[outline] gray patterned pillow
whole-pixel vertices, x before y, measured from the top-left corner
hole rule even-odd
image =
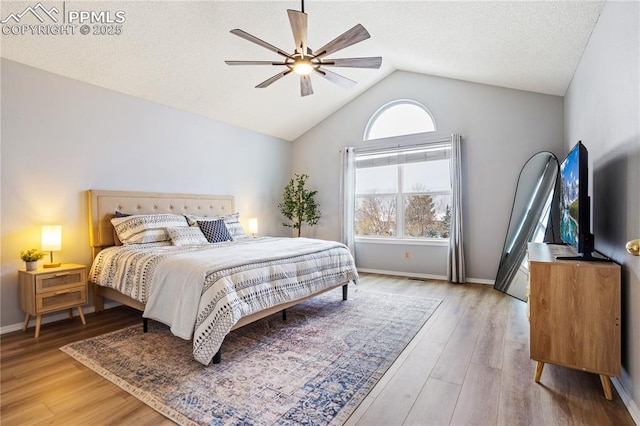
[[[179,227],[167,227],[166,230],[171,240],[173,245],[177,246],[198,245],[206,244],[209,242],[199,227],[187,227],[181,226]]]
[[[187,222],[183,215],[167,214],[154,214],[152,215],[133,215],[125,217],[110,219],[113,225],[118,237],[124,245],[164,241],[170,240],[165,228],[170,227],[179,227],[181,226],[188,227]]]

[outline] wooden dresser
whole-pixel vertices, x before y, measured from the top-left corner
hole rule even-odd
[[[579,260],[557,260],[556,256],[576,256],[572,247],[537,243],[528,243],[529,283],[530,358],[537,361],[535,381],[539,383],[545,362],[599,374],[606,399],[612,399],[609,376],[619,376],[621,365],[621,347],[620,314],[621,309],[620,286],[620,266],[613,262],[590,262]]]

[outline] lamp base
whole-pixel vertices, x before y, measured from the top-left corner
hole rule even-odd
[[[59,263],[47,263],[42,265],[44,269],[45,268],[53,268],[60,267],[61,265],[61,263],[57,262]]]

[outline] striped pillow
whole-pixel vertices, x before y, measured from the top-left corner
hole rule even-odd
[[[181,226],[179,227],[171,227],[165,228],[171,240],[173,245],[177,246],[200,245],[209,243],[202,231],[199,227],[188,227]]]
[[[230,215],[225,216],[223,219],[228,230],[233,240],[239,240],[247,238],[241,225],[239,222],[239,213],[235,213]]]
[[[165,241],[171,240],[165,228],[170,227],[187,227],[188,224],[184,216],[172,214],[154,214],[150,215],[133,215],[125,217],[110,219],[118,237],[125,245]]]
[[[220,216],[201,216],[190,214],[184,214],[184,216],[188,222],[189,226],[197,226],[197,222],[200,221],[210,221],[217,220],[223,218]]]

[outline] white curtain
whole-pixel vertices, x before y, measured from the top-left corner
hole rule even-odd
[[[449,281],[456,283],[464,283],[466,279],[465,276],[465,269],[463,239],[462,203],[461,182],[461,139],[459,134],[452,134],[451,139],[452,150],[451,157],[451,173],[452,195],[451,220],[451,230],[447,263],[447,276]]]
[[[355,259],[354,223],[355,205],[355,149],[352,147],[345,147],[341,152],[342,167],[341,168],[341,217],[342,221],[341,232],[342,242],[348,247]]]

